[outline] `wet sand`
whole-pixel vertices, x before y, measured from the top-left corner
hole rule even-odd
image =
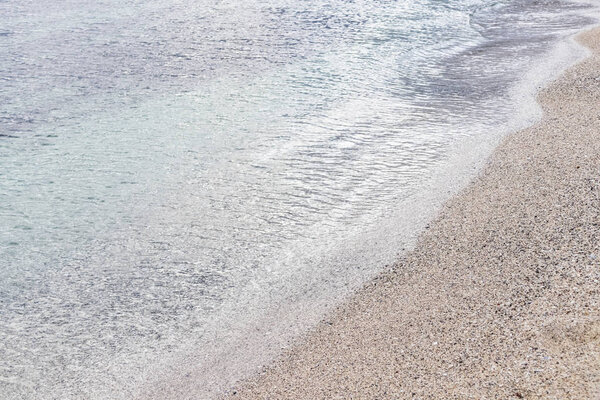
[[[600,29],[582,33],[577,39],[593,51],[593,56],[573,67],[538,95],[546,116],[535,126],[506,137],[478,178],[449,203],[421,237],[415,249],[336,310],[313,331],[258,376],[239,385],[228,394],[235,399],[378,399],[431,398],[439,399],[528,398],[586,399],[600,397]]]

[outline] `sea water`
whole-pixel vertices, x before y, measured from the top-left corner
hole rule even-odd
[[[590,23],[590,5],[552,0],[404,0],[392,1],[340,0],[182,1],[1,0],[0,4],[0,398],[5,399],[84,399],[210,397],[259,368],[360,284],[396,259],[446,200],[470,179],[501,136],[539,117],[533,95],[537,86],[582,55],[581,50],[561,40]]]

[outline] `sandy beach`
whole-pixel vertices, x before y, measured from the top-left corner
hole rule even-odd
[[[517,399],[522,398],[583,399],[600,398],[600,29],[581,33],[577,39],[594,52],[588,59],[573,67],[538,95],[546,116],[534,126],[506,137],[476,180],[444,206],[440,214],[421,237],[416,248],[336,310],[303,339],[254,379],[242,383],[228,394],[235,399],[293,399],[366,398],[371,399],[430,398]]]

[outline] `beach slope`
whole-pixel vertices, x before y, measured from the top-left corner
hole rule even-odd
[[[228,394],[233,398],[248,399],[405,398],[545,398],[582,399],[599,397],[600,363],[600,29],[582,33],[577,39],[592,50],[592,56],[569,70],[538,95],[546,116],[537,125],[506,137],[478,178],[457,197],[448,202],[414,249],[387,272],[372,281],[272,365]]]

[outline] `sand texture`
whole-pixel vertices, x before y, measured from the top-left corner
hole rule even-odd
[[[600,398],[600,29],[580,34],[579,41],[593,50],[593,56],[573,67],[538,95],[546,116],[535,126],[506,137],[478,178],[458,196],[447,203],[437,219],[421,237],[416,248],[336,310],[300,342],[254,379],[242,383],[228,395],[236,399],[377,399],[431,398],[438,399],[516,399],[521,398],[578,399]]]

